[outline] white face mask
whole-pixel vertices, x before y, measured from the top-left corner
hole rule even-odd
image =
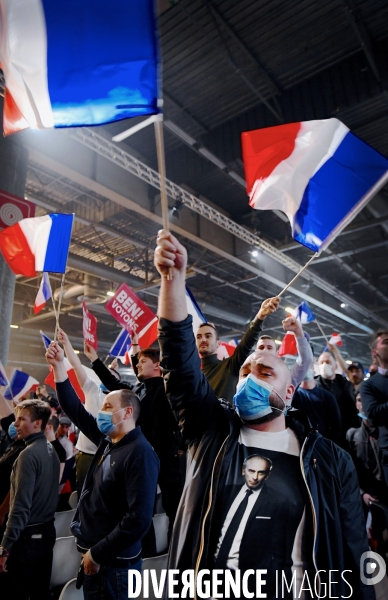
[[[334,373],[333,367],[330,365],[326,363],[323,363],[319,365],[319,367],[320,373],[322,377],[327,379],[332,377]]]

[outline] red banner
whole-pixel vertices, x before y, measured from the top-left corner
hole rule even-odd
[[[34,217],[35,215],[35,204],[4,191],[0,191],[0,230],[10,226],[14,225],[19,221],[25,218]]]
[[[114,297],[105,305],[106,310],[131,334],[132,332],[136,333],[140,333],[151,321],[155,319],[155,315],[140,298],[139,299],[127,284],[123,283],[117,290]]]
[[[84,341],[97,351],[98,350],[97,331],[97,321],[96,317],[89,312],[86,306],[85,300],[83,300],[83,333]]]

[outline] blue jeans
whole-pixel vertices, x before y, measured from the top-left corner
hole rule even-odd
[[[138,570],[141,574],[142,566],[142,558],[136,564],[125,568],[102,566],[96,575],[85,575],[83,586],[84,600],[128,600],[128,569]]]

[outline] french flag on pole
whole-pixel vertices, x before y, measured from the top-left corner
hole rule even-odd
[[[116,339],[112,345],[109,351],[109,355],[118,358],[124,362],[126,356],[129,351],[131,346],[131,342],[130,337],[128,332],[123,328],[118,335]]]
[[[16,369],[15,370],[11,378],[10,382],[3,395],[6,400],[18,400],[25,394],[32,389],[34,385],[39,385],[39,382],[37,380],[26,373]]]
[[[0,232],[0,249],[6,262],[16,275],[35,276],[39,271],[61,273],[65,273],[71,237],[74,214],[49,214],[44,216],[24,219]]]
[[[263,210],[267,209],[283,211],[291,221],[293,239],[317,252],[322,251],[355,216],[388,179],[388,160],[353,134],[345,125],[335,118],[300,122],[242,133],[242,147],[249,203],[253,208]]]
[[[189,288],[186,285],[186,302],[188,314],[192,315],[193,323],[193,327],[194,335],[196,335],[198,328],[201,323],[208,322],[198,305],[195,298]]]
[[[35,302],[33,309],[34,313],[37,314],[43,309],[46,303],[52,296],[52,292],[50,283],[49,278],[47,273],[43,273],[41,282]]]
[[[1,21],[0,56],[6,83],[4,109],[4,130],[6,135],[28,127],[45,128],[96,125],[132,117],[157,113],[158,82],[158,54],[154,0],[42,0],[0,0]]]
[[[315,320],[316,319],[315,315],[312,311],[307,302],[303,301],[297,306],[297,307],[294,312],[294,316],[300,319],[300,320],[302,324],[306,324]]]

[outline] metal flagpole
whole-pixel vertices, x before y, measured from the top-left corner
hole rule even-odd
[[[300,270],[294,277],[285,287],[277,296],[277,297],[281,297],[284,292],[297,280],[302,273],[313,261],[313,260],[319,256],[320,252],[316,252],[309,260]]]

